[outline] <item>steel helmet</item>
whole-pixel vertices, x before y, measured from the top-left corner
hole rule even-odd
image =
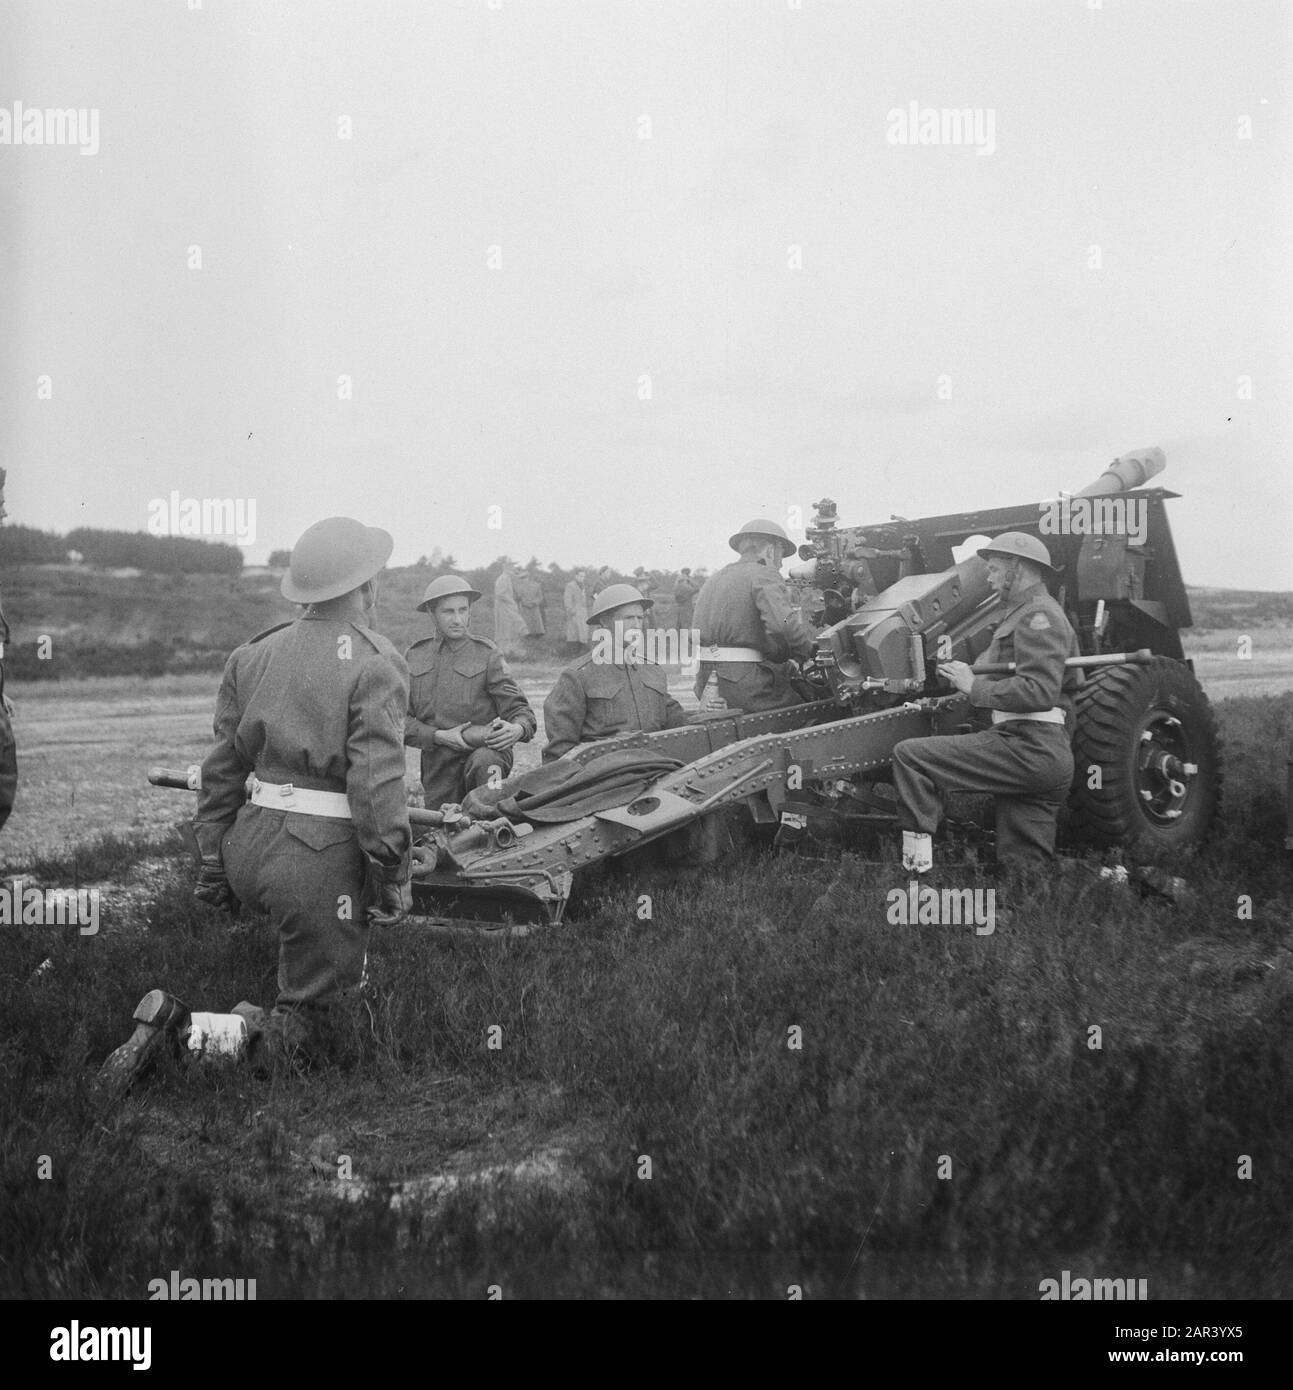
[[[746,535],[775,540],[782,549],[782,559],[796,552],[797,547],[788,537],[784,529],[775,522],[765,518],[757,518],[748,522],[729,538],[729,545],[734,549],[739,549],[739,538]]]
[[[589,622],[615,609],[632,604],[640,604],[647,610],[654,606],[653,600],[645,597],[632,585],[625,583],[617,583],[609,586],[597,595],[588,614]]]
[[[296,603],[316,603],[339,597],[356,589],[380,572],[391,555],[394,545],[392,536],[383,529],[366,526],[353,518],[337,516],[325,519],[309,527],[298,540],[291,553],[289,568],[281,583],[281,591],[286,598]]]
[[[426,590],[423,601],[416,606],[419,611],[431,612],[436,602],[443,598],[459,594],[466,594],[472,603],[482,597],[481,593],[471,587],[465,579],[454,575],[444,575],[433,580]]]
[[[1051,573],[1057,572],[1046,547],[1039,539],[1023,532],[1007,532],[996,537],[989,545],[979,549],[976,553],[981,557],[995,554],[1010,558],[1023,558],[1041,566]]]

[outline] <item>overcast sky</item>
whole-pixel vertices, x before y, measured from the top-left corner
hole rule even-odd
[[[1290,136],[1293,5],[1105,0],[897,3],[755,0],[473,0],[359,4],[166,0],[18,0],[0,19],[0,106],[97,110],[97,148],[0,143],[0,448],[12,521],[62,531],[81,525],[144,530],[153,498],[224,497],[256,501],[255,562],[324,515],[346,512],[394,533],[398,564],[439,547],[471,566],[498,556],[663,567],[723,563],[736,525],[834,496],[846,524],[1027,501],[1083,486],[1116,454],[1155,443],[1166,449],[1177,548],[1189,583],[1293,589]],[[978,111],[978,143],[896,143],[910,107]]]

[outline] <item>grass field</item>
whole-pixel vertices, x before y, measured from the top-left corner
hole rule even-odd
[[[5,830],[5,863],[60,883],[131,879],[130,890],[105,893],[102,931],[8,926],[0,937],[0,1168],[5,1186],[0,1296],[142,1297],[157,1276],[255,1278],[264,1297],[481,1297],[495,1283],[509,1296],[782,1296],[795,1283],[810,1297],[1036,1297],[1039,1280],[1060,1274],[1148,1279],[1151,1298],[1286,1297],[1293,1291],[1293,1120],[1285,1103],[1293,1061],[1293,878],[1283,846],[1283,761],[1293,736],[1293,693],[1267,693],[1280,668],[1231,658],[1221,639],[1198,666],[1213,693],[1247,681],[1250,693],[1219,704],[1227,773],[1223,815],[1207,848],[1179,866],[1196,897],[1179,907],[1081,877],[1057,877],[1004,904],[1014,915],[990,937],[957,927],[890,927],[883,909],[893,870],[850,860],[825,904],[813,907],[841,865],[739,849],[714,868],[673,874],[626,864],[585,886],[567,928],[512,943],[434,942],[410,922],[372,937],[368,1010],[354,1067],[304,1080],[260,1081],[241,1069],[170,1071],[104,1118],[87,1086],[145,988],[162,983],[199,1009],[272,998],[276,953],[260,925],[212,914],[191,900],[191,871],[167,828],[191,802],[142,784],[147,763],[198,759],[207,744],[213,681],[199,677],[15,693],[24,800],[41,786],[63,797]],[[518,671],[537,709],[551,671]],[[642,892],[654,900],[649,923],[635,913]]]

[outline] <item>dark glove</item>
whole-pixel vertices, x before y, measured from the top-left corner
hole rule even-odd
[[[197,882],[194,889],[195,898],[216,908],[236,912],[240,905],[230,885],[221,858],[204,856],[201,861]]]
[[[412,906],[412,885],[410,881],[400,883],[389,881],[379,884],[377,901],[368,909],[368,919],[371,925],[385,927],[395,925],[408,914]]]

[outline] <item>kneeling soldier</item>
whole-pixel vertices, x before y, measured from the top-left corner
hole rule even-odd
[[[410,702],[404,737],[405,743],[421,749],[421,777],[427,809],[437,809],[445,803],[461,803],[469,790],[490,783],[499,784],[512,769],[514,744],[531,740],[538,724],[529,703],[509,671],[502,653],[493,642],[468,632],[469,605],[482,596],[463,579],[452,575],[433,580],[418,610],[431,614],[437,634],[414,643],[406,653],[410,674]]]
[[[214,718],[216,743],[204,762],[194,832],[202,857],[195,897],[215,907],[235,907],[238,901],[266,914],[279,939],[278,998],[270,1014],[242,1004],[231,1015],[190,1013],[182,1002],[158,988],[146,995],[135,1010],[135,1033],[106,1060],[101,1072],[112,1092],[124,1093],[167,1042],[200,1053],[250,1053],[269,1062],[295,1054],[326,1061],[340,1039],[346,1004],[362,981],[370,922],[388,926],[409,911],[411,838],[404,785],[404,723],[408,705],[407,667],[392,643],[369,626],[376,601],[376,578],[394,547],[388,532],[337,516],[309,527],[295,546],[281,591],[306,609],[302,617],[268,630],[235,650],[226,664]]]
[[[1025,533],[1011,531],[977,552],[988,561],[989,584],[1001,602],[1003,613],[983,662],[1016,664],[1014,675],[975,675],[964,661],[941,663],[939,671],[978,708],[992,710],[992,728],[971,734],[909,739],[896,744],[893,754],[893,777],[900,804],[904,868],[920,873],[932,866],[931,835],[942,817],[942,795],[959,791],[993,794],[996,800],[996,848],[999,863],[1012,870],[1042,865],[1053,857],[1057,814],[1069,791],[1074,768],[1067,722],[1073,711],[1072,694],[1082,679],[1077,668],[1065,667],[1066,658],[1079,654],[1076,637],[1061,606],[1047,591],[1043,577],[1055,572],[1044,544]]]
[[[654,605],[630,584],[613,584],[598,593],[588,617],[589,628],[604,629],[610,638],[593,631],[593,650],[562,671],[543,708],[547,743],[542,753],[543,762],[553,761],[577,745],[633,731],[652,732],[678,727],[690,722],[679,702],[669,694],[664,669],[641,660],[646,611]]]

